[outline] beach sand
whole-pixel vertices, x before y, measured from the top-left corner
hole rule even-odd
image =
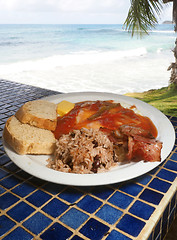
[[[157,89],[168,85],[170,77],[170,71],[166,71],[168,67],[173,60],[173,54],[170,50],[169,52],[161,53],[154,55],[143,55],[119,59],[118,57],[114,59],[110,59],[106,57],[103,59],[95,60],[95,54],[89,56],[89,59],[85,59],[85,54],[81,55],[79,61],[77,61],[78,59],[62,63],[61,61],[57,61],[57,57],[49,58],[38,60],[18,62],[0,65],[0,77],[12,81],[31,85],[57,91],[66,93],[67,92],[91,91],[102,92],[109,92],[121,94],[124,94],[128,92],[142,92],[151,89]]]

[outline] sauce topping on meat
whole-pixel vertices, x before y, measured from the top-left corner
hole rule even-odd
[[[115,130],[119,129],[121,125],[135,126],[145,130],[151,135],[155,138],[157,135],[157,129],[149,118],[136,113],[132,110],[135,106],[129,108],[125,108],[119,103],[115,103],[112,101],[86,101],[84,102],[76,103],[74,108],[67,114],[62,117],[58,117],[58,122],[57,127],[54,133],[57,140],[62,134],[67,134],[71,131],[75,129],[87,128],[88,129],[92,128],[94,129],[105,128],[109,131]]]

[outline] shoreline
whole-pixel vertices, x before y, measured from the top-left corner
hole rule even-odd
[[[165,87],[164,87],[157,89],[150,89],[146,91],[140,92],[135,92],[127,93],[123,94],[123,95],[138,99],[142,101],[146,102],[151,105],[158,109],[166,115],[177,117],[177,86],[175,86],[172,84]],[[1,80],[6,81],[15,82],[10,80],[5,79],[1,79]],[[29,86],[32,86],[28,84],[26,84]],[[59,92],[62,93],[64,92]]]
[[[69,92],[87,91],[110,92],[120,94],[124,94],[130,92],[139,92],[146,91],[153,88],[157,89],[159,88],[168,86],[168,82],[170,77],[170,71],[166,71],[168,67],[173,60],[173,54],[169,52],[167,53],[162,53],[154,55],[144,55],[136,57],[124,58],[116,60],[104,59],[104,61],[93,62],[80,64],[71,64],[67,66],[61,66],[56,62],[47,67],[47,63],[41,62],[37,65],[35,61],[30,61],[12,64],[7,64],[6,68],[0,64],[0,78],[24,84],[28,84],[39,87],[66,93]]]
[[[158,25],[156,29],[142,39],[131,38],[130,34],[122,30],[121,25],[93,25],[92,26],[86,25],[73,25],[71,26],[59,25],[47,26],[49,25],[37,26],[10,26],[7,28],[0,25],[0,33],[3,37],[0,41],[1,56],[0,63],[0,78],[7,79],[12,81],[26,84],[30,83],[31,85],[65,93],[72,92],[85,91],[110,92],[118,94],[124,94],[130,92],[142,92],[153,88],[157,89],[163,87],[168,86],[168,81],[170,74],[167,69],[173,60],[173,55],[172,51],[176,37],[171,25]]]

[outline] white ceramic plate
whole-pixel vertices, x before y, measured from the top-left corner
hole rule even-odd
[[[46,167],[48,156],[44,155],[36,156],[38,155],[18,155],[10,148],[8,144],[4,142],[4,148],[7,154],[16,165],[25,171],[32,175],[42,179],[48,181],[60,184],[72,185],[79,186],[89,186],[111,184],[124,181],[129,180],[144,174],[148,172],[153,169],[166,159],[170,153],[174,145],[175,139],[175,132],[173,127],[171,123],[167,117],[161,112],[155,108],[146,103],[136,99],[122,95],[108,93],[90,92],[83,92],[81,93],[76,93],[60,94],[44,98],[42,98],[52,102],[57,103],[63,100],[67,100],[73,102],[73,103],[81,101],[90,100],[113,100],[116,102],[120,102],[123,106],[127,106],[136,105],[137,109],[142,115],[147,116],[152,120],[156,127],[158,131],[157,139],[163,142],[161,157],[162,157],[161,162],[145,162],[141,161],[136,163],[123,164],[116,167],[107,172],[94,174],[82,174],[66,173],[53,170]]]

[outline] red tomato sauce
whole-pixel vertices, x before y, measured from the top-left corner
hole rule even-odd
[[[57,126],[54,132],[55,138],[57,139],[63,134],[67,134],[71,131],[76,129],[87,128],[92,128],[99,129],[100,127],[105,128],[109,131],[118,129],[122,125],[127,125],[139,127],[143,129],[147,130],[151,133],[153,137],[157,138],[157,130],[155,126],[151,120],[147,117],[136,113],[132,110],[136,108],[134,105],[129,108],[125,108],[119,103],[115,103],[111,100],[112,101],[88,101],[84,102],[76,103],[74,108],[68,113],[62,117],[58,117]]]

